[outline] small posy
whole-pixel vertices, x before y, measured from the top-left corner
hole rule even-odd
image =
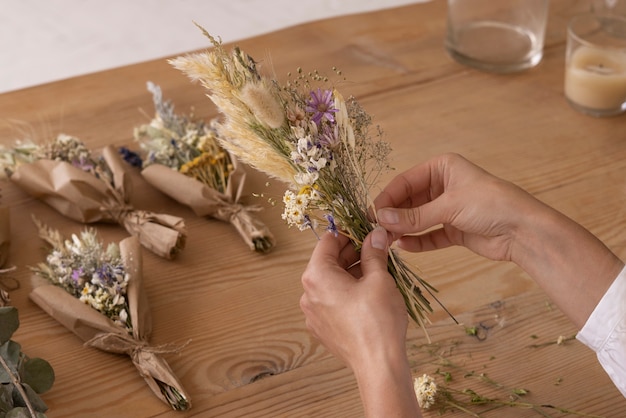
[[[262,209],[258,205],[243,205],[240,201],[246,178],[244,167],[227,151],[218,142],[215,130],[209,124],[193,115],[184,115],[175,113],[173,104],[169,101],[163,101],[161,88],[149,82],[147,87],[152,93],[156,114],[149,124],[141,125],[134,130],[134,136],[141,146],[140,167],[142,167],[142,176],[152,185],[177,201],[188,206],[199,216],[209,216],[222,221],[231,223],[237,230],[249,248],[260,253],[268,253],[273,247],[276,241],[269,230],[254,214]],[[123,148],[126,161],[135,159],[136,155]]]
[[[142,245],[162,257],[172,258],[185,247],[186,231],[183,219],[169,214],[159,214],[149,211],[136,209],[130,204],[131,182],[124,169],[124,162],[111,145],[103,148],[99,157],[90,151],[82,141],[72,136],[60,134],[52,141],[39,145],[29,142],[19,142],[12,148],[0,147],[0,166],[12,182],[34,197],[46,203],[65,216],[82,223],[106,222],[120,223],[130,234],[138,237]]]
[[[147,298],[142,283],[143,279],[141,249],[137,237],[129,237],[117,244],[112,243],[105,247],[91,228],[67,240],[57,231],[50,228],[35,219],[41,238],[49,244],[51,248],[45,262],[31,268],[36,275],[30,297],[38,306],[84,341],[85,345],[113,353],[128,355],[139,372],[156,396],[176,410],[185,410],[191,407],[190,399],[179,381],[161,354],[179,352],[181,348],[169,345],[153,347],[148,344],[152,328]]]
[[[373,205],[369,192],[383,173],[390,168],[387,160],[392,148],[382,138],[382,130],[372,125],[372,119],[354,98],[344,98],[340,92],[329,83],[328,79],[317,72],[306,73],[299,68],[285,85],[260,73],[256,61],[237,47],[228,52],[219,41],[203,30],[213,44],[213,48],[204,52],[178,57],[169,61],[193,80],[198,81],[208,90],[208,96],[217,106],[223,117],[214,124],[221,145],[243,162],[288,185],[283,197],[284,209],[282,217],[288,224],[302,230],[324,229],[335,234],[341,233],[349,237],[358,250],[367,234],[375,228],[376,222],[368,217],[368,209]],[[423,328],[432,308],[423,291],[432,294],[435,289],[409,268],[396,252],[389,251],[388,268],[405,300],[408,313]]]

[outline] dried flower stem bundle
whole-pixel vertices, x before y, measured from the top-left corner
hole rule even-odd
[[[215,124],[222,146],[245,163],[288,184],[283,200],[285,207],[283,219],[302,230],[324,226],[330,231],[347,235],[357,248],[376,224],[366,216],[372,203],[369,192],[383,170],[388,169],[389,145],[380,138],[380,131],[370,132],[371,118],[353,98],[345,100],[337,90],[324,87],[325,78],[316,73],[307,76],[299,70],[296,79],[284,85],[263,76],[257,69],[257,62],[238,48],[226,52],[220,42],[203,30],[215,47],[205,52],[171,59],[172,65],[185,73],[194,81],[199,81],[208,91],[208,95],[223,115],[223,120]],[[432,309],[422,290],[431,293],[434,289],[410,269],[395,252],[390,251],[388,264],[389,270],[404,298],[408,312],[415,322],[424,327],[426,316]]]
[[[152,83],[148,83],[148,88],[153,94],[156,115],[149,124],[143,125],[135,129],[134,136],[145,152],[144,160],[135,163],[143,168],[142,175],[151,184],[177,201],[190,207],[199,216],[209,216],[222,221],[231,223],[237,230],[250,249],[263,253],[269,252],[275,243],[274,237],[266,226],[252,214],[262,209],[258,206],[249,206],[239,203],[246,178],[244,167],[223,148],[217,140],[215,130],[203,121],[190,116],[176,114],[171,101],[163,101],[161,89]],[[135,155],[126,150],[127,155]]]
[[[85,223],[102,222],[114,222],[124,226],[130,234],[138,237],[142,245],[162,257],[172,258],[185,246],[186,234],[184,220],[174,216],[135,209],[130,203],[131,183],[124,169],[124,162],[111,145],[102,149],[102,155],[97,157],[77,138],[61,134],[53,141],[40,145],[32,143],[19,143],[11,148],[0,148],[0,164],[1,172],[6,173],[10,180],[32,196],[45,202],[62,214],[76,221]]]
[[[74,235],[68,241],[57,231],[49,228],[36,220],[40,237],[52,247],[45,262],[31,268],[41,280],[33,280],[33,289],[29,297],[46,312],[84,341],[85,345],[112,353],[128,355],[152,391],[164,402],[176,410],[185,410],[191,407],[190,398],[161,354],[179,352],[181,347],[163,346],[150,346],[148,342],[152,328],[147,298],[143,286],[141,249],[137,237],[129,237],[117,244],[112,243],[105,247],[98,239],[94,230],[85,230],[78,236]]]

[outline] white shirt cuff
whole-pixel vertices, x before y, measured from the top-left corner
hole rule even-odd
[[[625,266],[600,301],[577,336],[578,340],[596,352],[599,362],[621,393],[626,397],[626,268]]]

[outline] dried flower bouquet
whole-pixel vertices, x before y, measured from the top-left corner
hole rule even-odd
[[[129,233],[138,237],[141,244],[158,255],[167,258],[172,258],[185,246],[186,234],[184,220],[178,217],[134,209],[130,203],[131,182],[125,171],[124,162],[114,147],[108,146],[102,149],[101,156],[97,158],[78,138],[61,134],[54,141],[40,145],[29,142],[20,142],[11,148],[0,147],[0,167],[13,183],[34,197],[43,201],[65,216],[82,223],[113,222],[124,226]]]
[[[283,219],[302,230],[323,226],[330,231],[347,235],[358,249],[367,234],[375,227],[375,222],[368,217],[368,209],[372,203],[368,193],[383,170],[388,168],[389,145],[380,139],[380,131],[370,132],[371,118],[353,98],[345,100],[337,90],[325,86],[327,80],[316,72],[308,75],[298,70],[297,78],[284,85],[261,74],[254,60],[238,48],[226,52],[220,41],[201,29],[213,44],[213,48],[204,52],[178,57],[170,61],[173,66],[187,74],[194,81],[199,81],[208,91],[208,96],[217,106],[224,119],[215,125],[222,146],[242,161],[263,172],[286,183],[288,188],[283,197],[284,206]],[[432,309],[422,290],[432,293],[434,289],[407,266],[395,251],[389,252],[388,268],[404,298],[408,312],[415,322],[424,327],[426,316]]]
[[[31,269],[35,272],[30,298],[47,313],[83,340],[85,345],[112,353],[128,355],[150,388],[158,398],[176,410],[185,410],[191,407],[190,399],[177,378],[161,354],[178,352],[180,348],[167,345],[161,346],[150,346],[148,341],[152,330],[151,318],[146,294],[143,288],[142,258],[141,249],[137,237],[126,238],[118,244],[112,243],[105,248],[92,229],[83,231],[80,236],[72,235],[71,240],[65,240],[58,231],[49,228],[35,220],[39,230],[40,237],[52,247],[44,262]]]
[[[134,135],[144,152],[140,161],[134,160],[134,164],[142,167],[142,176],[152,185],[177,201],[188,206],[199,216],[207,216],[230,223],[234,226],[250,249],[262,253],[268,253],[276,242],[268,227],[252,215],[262,209],[259,205],[249,206],[239,203],[245,183],[246,173],[243,166],[225,150],[218,143],[214,129],[203,121],[190,116],[175,114],[173,104],[169,101],[163,101],[161,89],[152,83],[148,83],[148,88],[152,93],[156,114],[152,121],[135,129]],[[125,154],[134,158],[135,154],[126,150]]]

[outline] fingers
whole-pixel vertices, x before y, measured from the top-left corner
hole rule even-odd
[[[377,213],[376,220],[390,232],[404,234],[420,232],[444,222],[441,203],[438,199],[443,196],[448,181],[450,166],[461,164],[465,161],[461,156],[454,154],[446,154],[416,166],[395,177],[383,190],[374,202]],[[395,239],[401,235],[394,235]]]
[[[465,221],[469,213],[477,207],[486,205],[475,193],[477,184],[485,184],[490,177],[487,173],[458,154],[444,154],[403,172],[391,181],[375,201],[377,211],[375,219],[397,239],[405,235],[421,233],[436,226],[457,223]],[[415,240],[407,240],[406,244],[426,248],[440,248],[450,245],[441,233]],[[435,245],[429,244],[426,240],[432,240]]]
[[[425,203],[420,206],[405,209],[389,207],[379,209],[377,213],[377,218],[380,225],[390,232],[394,233],[398,233],[402,235],[407,234],[419,233],[437,225],[450,222],[448,215],[449,211],[446,205],[448,200],[443,196],[434,201]]]
[[[373,203],[377,209],[385,207],[408,208],[418,206],[435,199],[443,193],[452,176],[457,171],[468,174],[479,169],[459,154],[449,153],[431,159],[421,164],[415,166],[403,172],[390,181]]]
[[[358,255],[355,250],[353,245],[348,238],[342,235],[335,236],[333,233],[326,233],[321,235],[319,240],[301,277],[301,282],[306,295],[314,300],[320,298],[323,293],[332,292],[344,285],[346,270],[358,260]]]
[[[445,248],[456,245],[456,241],[452,240],[444,228],[439,228],[420,235],[413,236],[411,235],[402,236],[397,241],[398,247],[406,251],[413,252],[422,252]]]
[[[336,264],[345,269],[352,264],[359,258],[348,238],[342,235],[335,236],[333,233],[326,233],[321,235],[309,261],[309,265],[325,266],[329,263]]]
[[[431,168],[429,164],[423,164],[414,167],[396,176],[382,191],[374,200],[374,207],[377,209],[387,207],[405,208],[418,206],[430,200],[429,192],[430,186],[433,181],[431,177]]]
[[[390,239],[386,230],[381,227],[377,227],[366,237],[361,250],[361,260],[360,267],[364,278],[365,277],[386,277],[388,274],[388,269],[387,265],[388,259],[388,247]]]

